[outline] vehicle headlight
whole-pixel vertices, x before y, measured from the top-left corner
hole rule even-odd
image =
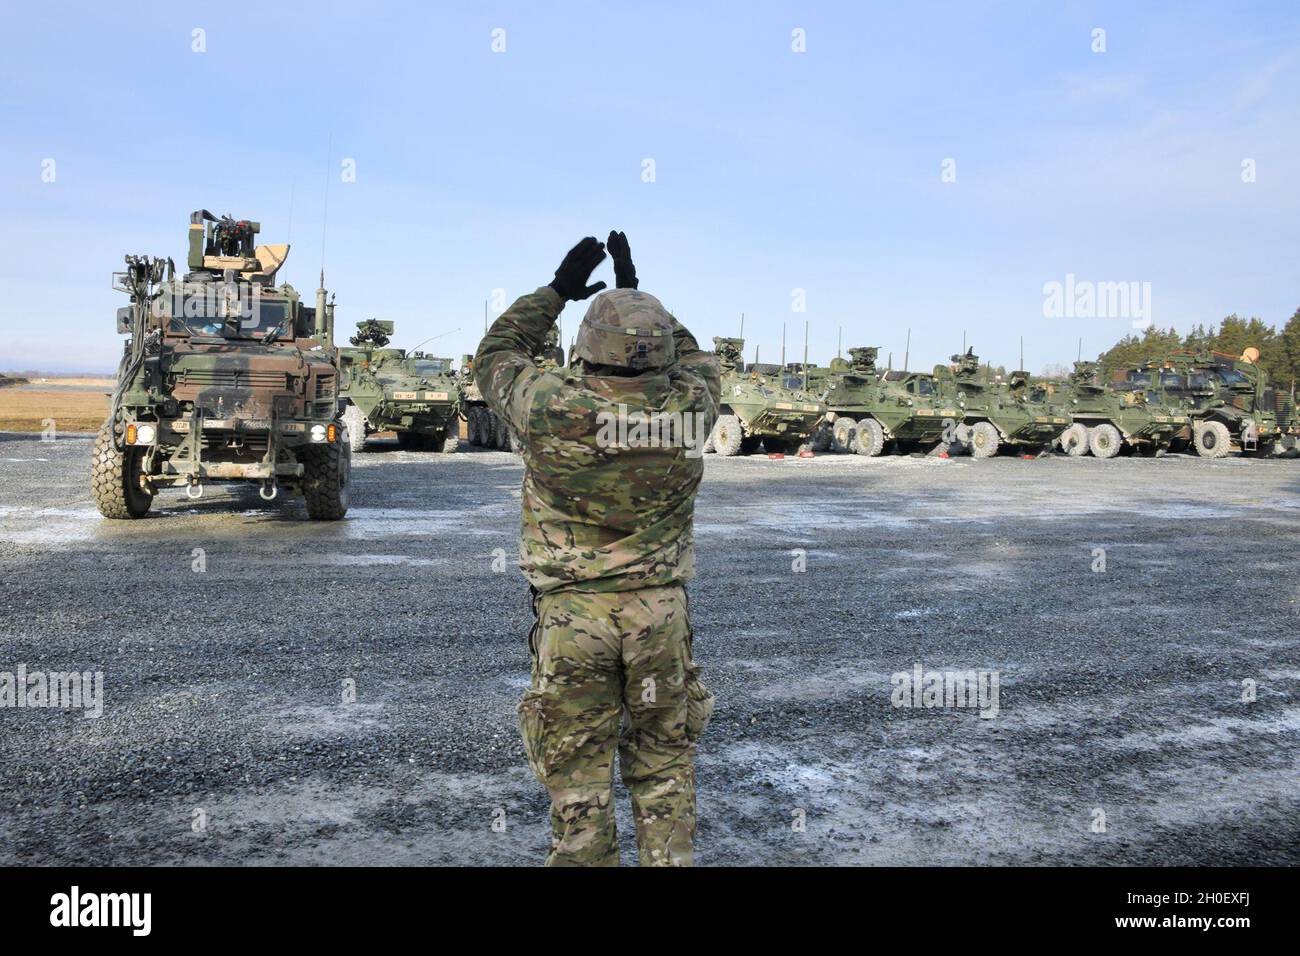
[[[326,427],[320,423],[312,426],[310,434],[312,442],[324,442],[326,439]]]
[[[131,423],[126,430],[126,440],[129,445],[148,445],[153,444],[156,434],[156,428],[153,424],[143,423]]]

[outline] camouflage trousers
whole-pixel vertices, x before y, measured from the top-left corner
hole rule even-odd
[[[613,765],[616,750],[623,779],[631,798],[641,865],[692,865],[695,824],[694,749],[712,711],[713,697],[699,680],[691,655],[691,635],[685,591],[681,585],[602,593],[566,591],[544,593],[535,600],[536,621],[531,636],[532,682],[519,706],[519,722],[531,768],[551,795],[552,842],[546,865],[618,865],[619,857],[613,802]]]

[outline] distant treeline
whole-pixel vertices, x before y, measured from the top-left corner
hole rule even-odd
[[[1129,334],[1099,356],[1099,362],[1105,370],[1160,357],[1167,352],[1182,349],[1208,349],[1239,356],[1250,346],[1260,350],[1259,364],[1274,383],[1288,387],[1300,377],[1300,309],[1297,309],[1280,331],[1257,318],[1244,319],[1234,314],[1227,317],[1217,327],[1196,326],[1183,336],[1172,328],[1163,330],[1152,327],[1145,330],[1141,336]]]

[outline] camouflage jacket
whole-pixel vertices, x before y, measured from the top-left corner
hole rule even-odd
[[[533,358],[565,303],[554,290],[544,287],[517,300],[491,327],[475,355],[475,375],[485,401],[521,439],[526,469],[522,492],[521,568],[536,590],[619,591],[677,583],[693,575],[693,502],[704,470],[700,452],[717,415],[721,383],[715,356],[700,349],[691,334],[674,319],[675,363],[668,368],[626,377],[585,375],[581,368],[543,369]],[[634,423],[651,415],[658,422],[688,422],[677,435],[693,430],[694,449],[639,438]],[[616,434],[612,422],[619,414],[634,427]]]

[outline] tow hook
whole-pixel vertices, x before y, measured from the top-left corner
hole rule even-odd
[[[202,497],[203,491],[203,487],[201,483],[195,480],[190,482],[186,488],[186,494],[189,499],[196,500]]]
[[[278,484],[274,479],[270,479],[262,484],[259,490],[259,495],[263,500],[272,501],[278,496]]]

